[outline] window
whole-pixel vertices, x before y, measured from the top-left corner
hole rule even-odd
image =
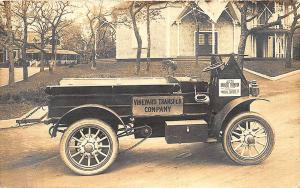
[[[208,45],[212,45],[212,34],[210,33],[206,34],[208,35]]]
[[[205,45],[205,34],[199,34],[199,45]]]

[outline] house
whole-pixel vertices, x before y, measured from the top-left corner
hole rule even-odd
[[[151,21],[151,58],[156,59],[172,58],[193,57],[197,54],[201,57],[205,57],[212,53],[237,53],[241,30],[240,25],[240,13],[234,2],[228,1],[199,1],[197,9],[192,8],[186,3],[178,3],[172,6],[162,9],[160,13],[161,18]],[[286,36],[291,20],[291,15],[283,20],[282,25],[259,31],[250,35],[247,40],[245,51],[249,58],[285,58],[286,40]],[[116,60],[126,60],[135,58],[137,45],[133,29],[123,25],[119,24],[116,29]],[[275,20],[278,16],[286,13],[291,10],[289,6],[282,1],[260,1],[255,4],[262,10],[261,14],[251,21],[248,26],[250,28],[265,23],[266,20]],[[139,22],[139,30],[143,41],[142,50],[142,58],[146,58],[147,41],[146,30],[146,22]],[[199,32],[196,31],[199,26]]]
[[[70,50],[62,49],[62,48],[58,43],[56,51],[56,61],[60,64],[66,64],[70,63],[77,62],[79,55],[75,52]],[[30,66],[36,66],[39,64],[41,51],[35,48],[28,48],[26,51],[27,56],[27,60],[29,61]],[[28,38],[27,40],[30,47],[33,44],[37,46],[41,46],[40,38],[38,34],[34,32],[29,32],[28,34]],[[17,65],[21,65],[21,61],[20,61],[22,57],[21,49],[15,46],[13,49],[15,62]],[[0,64],[6,65],[8,61],[8,54],[7,50],[3,47],[0,51]],[[46,41],[46,48],[44,49],[45,53],[46,51],[45,58],[47,64],[51,59],[51,45],[49,44],[50,40],[48,36],[48,38]]]
[[[8,58],[8,54],[7,50],[3,47],[1,48],[0,49],[0,65],[3,64],[1,65],[7,64]],[[13,48],[13,55],[16,63],[20,58],[21,56],[21,52],[19,48],[15,46]]]
[[[291,15],[282,20],[282,24],[266,29],[251,34],[250,39],[251,40],[250,45],[247,49],[251,49],[251,57],[262,58],[286,58],[286,51],[287,43],[286,36],[289,31],[292,22],[293,16],[291,13]],[[256,19],[252,20],[249,24],[249,28],[255,26],[264,25],[268,19],[270,23],[271,21],[275,21],[279,15],[283,15],[286,14],[292,10],[292,6],[289,6],[288,1],[263,1],[256,4],[256,6],[260,6],[261,10],[263,8],[262,12]]]

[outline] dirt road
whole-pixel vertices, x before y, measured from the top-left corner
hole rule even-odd
[[[220,143],[206,144],[202,143],[174,145],[167,145],[163,138],[155,139],[149,139],[143,144],[137,148],[120,156],[109,170],[105,174],[87,177],[74,175],[62,162],[58,154],[59,137],[52,140],[48,135],[46,125],[40,125],[24,128],[19,128],[0,130],[0,187],[114,187],[130,188],[165,187],[242,187],[300,187],[300,181],[300,74],[275,82],[265,82],[262,86],[264,94],[272,103],[260,102],[253,105],[253,110],[261,112],[271,122],[276,134],[276,141],[275,148],[272,154],[263,164],[255,166],[238,166],[231,162],[226,156]],[[137,141],[129,138],[120,141],[122,150]]]

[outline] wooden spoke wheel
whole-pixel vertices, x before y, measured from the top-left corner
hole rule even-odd
[[[274,134],[272,129],[268,122],[263,118],[260,114],[251,112],[247,112],[238,115],[231,120],[228,124],[224,131],[223,138],[223,147],[226,153],[230,159],[239,164],[244,165],[251,165],[258,164],[265,160],[271,153],[274,145]]]
[[[65,164],[73,171],[81,175],[92,175],[100,173],[107,169],[114,161],[117,156],[119,147],[117,137],[115,132],[109,125],[102,121],[94,119],[83,119],[71,125],[66,131],[63,135],[61,140],[60,147],[60,151],[61,157]]]

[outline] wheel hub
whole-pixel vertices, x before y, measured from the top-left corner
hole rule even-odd
[[[253,144],[255,143],[255,139],[254,136],[250,135],[248,135],[245,137],[245,141],[248,145]]]
[[[90,153],[92,153],[94,150],[94,145],[91,143],[87,143],[84,147],[85,152]]]
[[[262,154],[265,150],[267,146],[268,142],[266,130],[264,126],[258,122],[256,121],[244,121],[243,123],[239,123],[231,133],[231,141],[230,139],[231,146],[234,152],[240,157],[252,159]]]

